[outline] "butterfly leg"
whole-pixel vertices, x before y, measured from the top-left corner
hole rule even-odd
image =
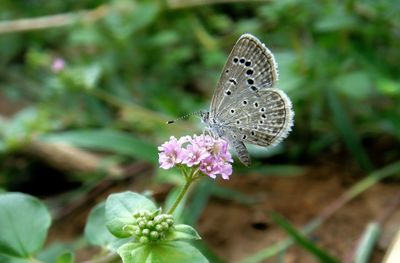
[[[212,134],[210,130],[211,129],[206,128],[204,129],[203,130],[202,136],[208,135],[212,136]]]
[[[239,159],[244,165],[249,166],[250,164],[251,163],[249,154],[245,145],[242,141],[236,140],[232,140],[231,143],[232,146],[235,150]]]

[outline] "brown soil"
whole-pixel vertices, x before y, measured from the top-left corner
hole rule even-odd
[[[253,205],[246,205],[233,201],[214,198],[210,200],[199,221],[198,231],[207,245],[221,258],[227,262],[239,262],[243,259],[285,238],[285,234],[271,219],[269,215],[271,211],[278,212],[297,227],[303,226],[336,201],[343,192],[363,177],[355,175],[348,169],[344,172],[341,167],[330,167],[326,165],[316,165],[307,168],[303,174],[289,177],[279,177],[270,175],[252,174],[232,176],[231,180],[219,183],[253,197],[257,200]],[[377,184],[341,208],[320,227],[315,231],[311,237],[317,244],[345,262],[350,258],[359,239],[369,222],[382,219],[383,214],[390,215],[384,222],[384,230],[377,248],[375,249],[372,262],[380,262],[400,221],[400,212],[395,210],[393,199],[399,196],[400,186],[398,182],[390,181]],[[49,243],[55,240],[72,241],[83,232],[83,228],[89,210],[99,200],[93,200],[82,208],[75,209],[61,219],[57,220],[51,229]],[[285,263],[306,263],[319,262],[315,258],[295,244],[287,250],[283,257]],[[98,198],[103,199],[110,191],[115,192],[127,190],[139,191],[146,188],[149,172],[145,172],[142,176],[128,183],[117,184]],[[78,262],[84,259],[88,259],[93,253],[93,249],[83,249],[77,252]],[[160,196],[164,196],[169,187],[157,185],[151,188]],[[277,262],[276,257],[262,262]]]
[[[300,227],[314,218],[327,207],[331,206],[345,190],[349,188],[349,184],[343,182],[344,172],[330,167],[323,166],[309,167],[305,174],[294,177],[274,177],[254,174],[245,176],[235,176],[229,181],[228,186],[251,196],[256,196],[259,201],[256,205],[246,206],[231,202],[220,200],[213,200],[205,210],[201,219],[199,230],[208,245],[222,258],[230,262],[237,262],[283,239],[286,235],[271,219],[268,215],[271,210],[280,213],[294,225]],[[400,184],[387,182],[376,185],[340,209],[330,218],[312,235],[312,239],[322,248],[344,261],[350,257],[368,223],[380,219],[385,211],[385,207],[390,207],[393,198],[399,195]],[[379,247],[374,251],[373,262],[381,262],[382,258],[390,240],[394,234],[392,226],[400,221],[400,212],[392,210],[384,224],[389,233],[384,231]],[[290,263],[319,262],[308,253],[297,246],[292,246],[284,256],[284,262]],[[277,262],[276,258],[263,261],[266,262]]]

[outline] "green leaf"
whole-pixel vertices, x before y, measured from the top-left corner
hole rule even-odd
[[[362,71],[357,71],[355,72],[351,72],[346,74],[342,74],[335,78],[334,83],[335,86],[338,91],[353,99],[364,99],[368,97],[372,92],[371,85],[371,81],[369,76],[366,72]]]
[[[331,256],[319,248],[311,241],[301,233],[296,230],[292,225],[281,216],[277,214],[272,214],[272,216],[273,220],[283,228],[293,239],[295,241],[301,246],[305,249],[312,253],[314,256],[320,260],[320,262],[329,263],[339,263],[339,260],[336,259]]]
[[[111,233],[117,237],[122,238],[128,237],[131,235],[123,231],[123,227],[128,224],[134,223],[133,212],[147,210],[151,212],[157,209],[154,203],[150,200],[144,196],[133,192],[124,192],[122,193],[112,194],[107,198],[105,208],[106,221],[106,225],[108,229]]]
[[[69,251],[66,251],[57,258],[56,263],[73,263],[74,261],[75,257],[73,253]]]
[[[94,207],[91,211],[89,215],[88,220],[85,226],[84,235],[89,244],[106,248],[110,250],[116,251],[116,249],[125,243],[132,240],[129,238],[125,239],[121,239],[117,238],[110,233],[106,226],[105,207],[105,202],[101,202]]]
[[[72,249],[71,244],[68,244],[59,242],[55,242],[40,251],[35,257],[37,259],[41,262],[56,262],[57,258],[61,255],[67,251],[69,251]]]
[[[352,154],[358,163],[361,168],[367,171],[373,171],[373,166],[371,162],[360,141],[360,139],[357,133],[354,129],[352,125],[351,121],[342,106],[339,99],[336,94],[332,89],[327,89],[328,100],[329,106],[332,112],[334,122],[342,137],[342,138],[348,149]]]
[[[0,195],[0,253],[13,257],[28,258],[37,251],[42,248],[47,235],[47,232],[51,222],[50,214],[44,204],[36,198],[22,193],[6,193]]]
[[[196,248],[189,244],[181,241],[177,241],[173,242],[157,243],[149,244],[129,243],[121,247],[118,251],[119,254],[123,260],[124,263],[161,263],[165,262],[184,263],[190,262],[193,263],[204,263],[209,262]]]
[[[42,137],[42,140],[50,142],[66,142],[77,146],[91,148],[89,149],[110,151],[140,159],[146,160],[153,163],[157,163],[157,156],[158,158],[157,150],[155,146],[140,139],[134,137],[134,135],[113,130],[79,130],[75,131],[72,131],[54,134],[50,134]]]
[[[25,108],[17,113],[11,118],[7,120],[1,120],[0,126],[1,137],[3,137],[3,144],[2,148],[5,150],[17,148],[19,147],[27,141],[29,141],[32,134],[40,134],[49,129],[48,114],[45,110],[41,110],[33,106]]]
[[[200,240],[201,238],[197,232],[194,228],[188,225],[182,224],[178,224],[180,225],[175,225],[173,230],[167,235],[166,240],[172,240],[170,241],[181,240]]]
[[[279,75],[284,76],[279,81],[279,87],[285,91],[290,93],[298,88],[302,83],[304,76],[302,76],[295,71],[297,62],[298,64],[298,59],[296,53],[292,51],[285,51],[278,52],[274,52],[274,55],[278,65],[279,65]]]
[[[143,3],[139,3],[127,1],[116,1],[113,5],[113,7],[106,17],[105,20],[106,24],[116,37],[122,40],[125,39],[138,30],[147,26],[153,22],[159,12],[158,2]]]
[[[381,93],[388,96],[396,96],[400,94],[400,86],[398,81],[386,78],[381,78],[377,80],[375,85],[376,85],[377,90]]]
[[[5,255],[0,253],[0,262],[3,263],[25,263],[27,262],[26,259],[17,258]]]
[[[323,14],[319,20],[315,24],[315,30],[322,32],[331,32],[335,31],[348,30],[353,28],[357,26],[357,21],[354,16],[346,11],[343,5],[335,5],[328,9],[330,13]]]
[[[105,202],[101,202],[94,207],[89,214],[87,222],[85,226],[84,232],[84,236],[88,243],[92,245],[102,246],[105,247],[116,238],[110,233],[106,227],[105,208]]]
[[[370,222],[364,232],[362,237],[357,247],[354,258],[354,263],[365,263],[369,262],[371,255],[378,240],[381,232],[381,229],[379,223],[375,222]]]

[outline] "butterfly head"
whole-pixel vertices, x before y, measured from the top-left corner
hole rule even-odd
[[[208,124],[209,124],[210,119],[209,116],[210,115],[208,111],[201,111],[200,110],[199,115],[203,123]]]

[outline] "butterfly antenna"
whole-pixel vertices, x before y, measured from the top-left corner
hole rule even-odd
[[[199,112],[195,112],[184,115],[174,120],[167,121],[166,124],[170,124],[174,123],[179,120],[187,119],[191,116],[201,116],[202,112],[203,111],[197,111]]]

